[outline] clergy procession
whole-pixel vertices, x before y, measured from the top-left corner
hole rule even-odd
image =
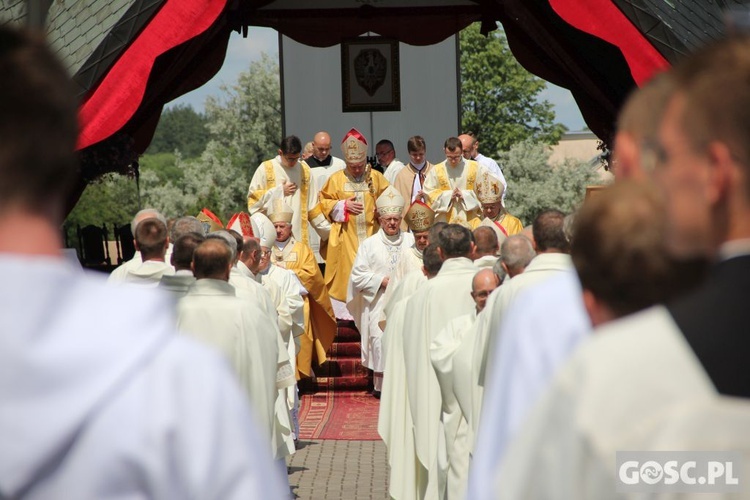
[[[478,137],[468,133],[445,139],[442,157],[427,161],[425,140],[417,134],[407,139],[407,162],[399,161],[391,139],[374,142],[353,128],[339,142],[341,158],[333,157],[333,138],[324,130],[312,136],[308,153],[294,134],[280,140],[277,155],[257,166],[248,187],[247,203],[225,222],[207,206],[198,214],[163,214],[147,207],[132,216],[131,229],[137,254],[103,278],[82,272],[63,258],[59,227],[67,194],[75,187],[76,93],[60,63],[38,36],[0,26],[0,129],[0,203],[8,216],[0,223],[0,266],[4,271],[0,354],[0,498],[290,498],[289,459],[300,448],[301,399],[327,366],[338,329],[353,326],[359,332],[361,363],[371,376],[370,403],[377,406],[377,431],[387,449],[388,497],[398,500],[680,498],[750,498],[750,378],[745,374],[750,348],[750,39],[736,36],[707,46],[637,89],[621,109],[612,165],[617,182],[585,200],[573,214],[549,206],[527,222],[514,217],[504,205],[509,181],[496,161],[478,153]],[[637,458],[622,462],[624,451]]]

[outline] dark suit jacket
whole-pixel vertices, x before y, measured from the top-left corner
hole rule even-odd
[[[750,254],[729,259],[715,265],[706,283],[698,289],[668,305],[668,309],[715,386],[720,393],[728,396],[750,397]]]

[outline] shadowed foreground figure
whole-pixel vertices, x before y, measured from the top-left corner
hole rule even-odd
[[[668,99],[657,133],[648,148],[656,163],[651,175],[665,203],[664,244],[671,256],[681,259],[710,256],[715,262],[707,281],[696,290],[680,298],[597,328],[595,336],[578,350],[560,372],[510,449],[496,481],[499,498],[607,498],[617,486],[612,459],[616,450],[735,450],[742,454],[742,462],[735,461],[736,476],[749,474],[750,444],[746,430],[750,422],[750,383],[745,370],[750,347],[746,332],[750,317],[750,178],[747,136],[750,132],[750,85],[750,39],[737,37],[710,45],[673,68],[674,88]],[[711,490],[710,498],[730,498],[729,494]],[[731,497],[747,497],[746,489]],[[676,498],[662,491],[658,498]],[[553,478],[570,478],[559,483]]]
[[[99,499],[130,498],[286,498],[288,491],[272,466],[267,440],[258,433],[252,412],[223,360],[211,351],[175,334],[169,299],[154,290],[126,286],[109,288],[102,279],[74,269],[62,258],[60,228],[71,187],[78,179],[74,150],[77,138],[77,99],[66,72],[40,38],[0,25],[0,206],[7,217],[0,221],[0,364],[0,498],[48,499],[53,498]]]

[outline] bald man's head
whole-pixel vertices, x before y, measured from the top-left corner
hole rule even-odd
[[[475,156],[476,152],[474,147],[476,142],[474,138],[467,134],[463,134],[457,137],[461,141],[462,147],[462,152],[465,159],[471,159]]]
[[[486,268],[477,272],[474,277],[472,283],[472,290],[471,295],[474,300],[476,305],[477,313],[481,312],[484,308],[488,297],[500,284],[498,277],[491,268]]]
[[[325,160],[330,154],[331,146],[331,139],[329,134],[325,131],[321,131],[316,133],[313,140],[313,156],[317,159],[321,161]]]

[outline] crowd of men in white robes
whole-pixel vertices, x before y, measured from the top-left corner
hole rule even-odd
[[[366,139],[354,129],[343,140],[344,167],[332,172],[318,192],[311,167],[299,163],[298,140],[262,169],[266,188],[250,188],[248,202],[261,208],[231,219],[238,231],[205,231],[217,217],[180,218],[171,226],[153,209],[137,213],[132,225],[138,255],[111,275],[109,284],[72,268],[62,256],[59,228],[65,202],[75,184],[76,95],[64,69],[38,36],[0,26],[0,130],[0,204],[7,216],[0,224],[0,266],[3,270],[0,403],[0,495],[4,498],[112,498],[116,497],[283,498],[289,495],[282,459],[294,450],[296,393],[293,389],[303,344],[311,356],[326,344],[311,333],[304,305],[321,304],[323,316],[350,314],[362,332],[364,362],[373,369],[381,403],[378,429],[388,448],[392,498],[640,498],[644,494],[689,497],[705,486],[712,497],[748,497],[750,381],[743,371],[750,345],[746,332],[750,319],[750,121],[750,38],[736,36],[707,46],[636,92],[622,111],[615,151],[616,185],[585,202],[574,218],[552,208],[535,216],[529,236],[510,236],[501,178],[465,156],[461,137],[445,140],[446,160],[429,169],[418,149],[393,181],[366,165]],[[649,491],[625,488],[615,467],[618,451],[735,451],[739,457],[720,492],[709,483],[673,493],[654,480]],[[296,262],[315,262],[309,228],[319,234],[319,254],[327,260],[324,287],[335,302],[329,312]],[[404,171],[410,175],[406,194],[395,187]],[[274,161],[286,169],[299,165],[297,183],[285,169],[280,176]]]
[[[271,439],[280,357],[278,325],[253,304],[236,296],[227,281],[234,256],[224,240],[210,239],[176,224],[184,232],[170,258],[175,264],[176,272],[163,259],[168,246],[166,223],[153,213],[133,222],[140,262],[121,272],[132,286],[113,286],[73,265],[64,255],[60,229],[68,200],[80,179],[75,150],[78,136],[78,90],[42,35],[0,25],[0,131],[0,204],[8,216],[0,224],[0,267],[3,271],[0,344],[0,498],[34,499],[195,498],[290,498],[285,472],[272,465]],[[156,282],[171,275],[164,288],[185,295],[179,307],[179,325],[200,343],[179,334],[174,305],[166,294],[155,291]],[[253,335],[233,336],[229,325]],[[208,322],[218,327],[208,332],[204,327]],[[205,347],[203,339],[217,348]]]
[[[635,92],[622,111],[614,153],[615,185],[588,199],[574,215],[546,209],[531,224],[535,255],[521,271],[503,254],[505,276],[497,289],[476,258],[480,238],[459,225],[444,226],[436,238],[443,265],[435,275],[385,306],[385,367],[379,426],[391,467],[390,496],[395,499],[643,498],[643,494],[667,498],[749,498],[750,446],[745,429],[750,422],[750,389],[743,368],[750,346],[747,335],[750,271],[750,170],[747,109],[750,99],[750,38],[736,37],[710,45]],[[679,476],[678,488],[669,482],[668,463],[656,463],[655,476],[643,471],[652,451],[670,452],[684,451],[668,460],[698,461],[693,475]],[[733,461],[722,462],[720,478],[708,484],[700,453],[733,451]],[[617,452],[644,453],[633,477],[623,475]],[[506,238],[501,251],[527,243],[519,238]]]

